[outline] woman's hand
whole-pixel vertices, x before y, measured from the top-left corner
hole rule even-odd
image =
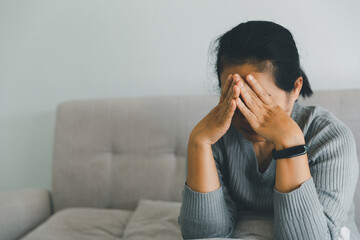
[[[277,146],[283,146],[285,142],[289,145],[296,145],[303,141],[303,135],[301,130],[295,121],[278,105],[274,101],[255,78],[251,75],[247,75],[246,82],[243,80],[239,74],[235,74],[236,78],[240,78],[240,80],[243,84],[239,84],[243,101],[238,97],[236,98],[237,106],[238,108],[248,121],[253,130],[267,140],[272,142]],[[281,149],[283,147],[277,147],[277,149]]]
[[[233,74],[229,74],[224,85],[221,90],[221,96],[218,105],[213,108],[194,128],[190,134],[190,138],[194,140],[194,139],[203,143],[211,145],[215,143],[226,133],[229,128],[231,124],[232,118],[236,109],[236,104],[235,100],[240,94],[240,89],[238,85],[240,79],[234,79]]]

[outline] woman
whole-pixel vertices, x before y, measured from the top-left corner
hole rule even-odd
[[[354,136],[348,127],[325,108],[318,106],[302,106],[297,101],[300,94],[303,98],[312,96],[312,91],[307,77],[300,67],[298,52],[291,33],[283,27],[272,22],[262,21],[250,21],[238,25],[218,38],[216,69],[221,93],[219,102],[194,128],[189,137],[187,159],[187,177],[182,194],[183,200],[178,220],[184,239],[196,238],[232,237],[241,210],[250,210],[273,213],[274,221],[274,240],[302,239],[360,239],[359,233],[354,221],[354,207],[353,198],[358,176],[358,162]]]

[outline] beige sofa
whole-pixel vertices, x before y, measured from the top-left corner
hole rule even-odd
[[[91,239],[182,239],[177,219],[181,203],[181,194],[185,183],[187,142],[190,131],[218,102],[218,96],[210,95],[199,95],[195,96],[167,96],[78,100],[63,102],[57,107],[52,170],[52,191],[34,188],[0,193],[0,240],[18,239],[26,240],[37,239]],[[351,128],[356,139],[358,153],[360,144],[360,89],[355,90],[328,90],[316,91],[313,97],[305,102],[301,97],[298,103],[306,105],[320,105],[330,110]],[[355,198],[356,203],[355,216],[360,229],[360,186],[358,183]],[[264,235],[271,234],[271,227],[265,228]]]

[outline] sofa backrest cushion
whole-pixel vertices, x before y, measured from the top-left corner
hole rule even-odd
[[[142,198],[169,201],[181,201],[181,195],[186,177],[186,159],[188,138],[191,131],[195,126],[218,102],[220,96],[214,95],[183,95],[181,96],[159,96],[115,98],[67,101],[58,105],[56,118],[52,172],[52,194],[55,211],[69,207],[86,207],[117,208],[135,210],[138,200]],[[360,90],[322,90],[314,91],[314,95],[309,99],[298,98],[301,105],[321,105],[329,110],[350,127],[357,141],[357,151],[360,152],[360,113],[358,104],[360,103]],[[360,185],[358,182],[356,196],[357,216],[360,216]]]
[[[187,144],[189,135],[194,126],[218,103],[218,97],[212,95],[202,96],[160,96],[83,100],[67,101],[58,105],[56,118],[53,161],[52,170],[52,184],[53,202],[55,211],[68,207],[82,206],[87,207],[118,208],[134,210],[137,205],[138,198],[144,198],[156,200],[181,201],[181,194],[185,180]]]

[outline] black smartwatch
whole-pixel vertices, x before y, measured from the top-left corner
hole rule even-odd
[[[273,157],[274,159],[289,158],[305,154],[308,152],[308,146],[304,145],[300,145],[292,147],[277,151],[274,148],[272,151]]]

